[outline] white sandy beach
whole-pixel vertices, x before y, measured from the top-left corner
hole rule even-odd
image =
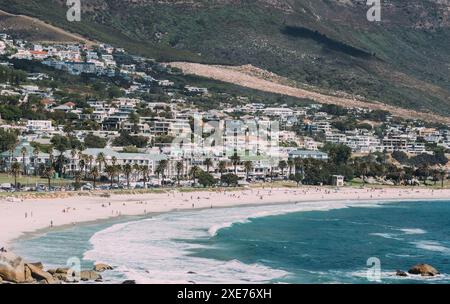
[[[78,195],[64,198],[44,199],[12,199],[2,198],[0,202],[0,247],[7,246],[12,241],[30,232],[53,227],[67,225],[74,225],[85,222],[127,215],[143,215],[147,213],[160,213],[181,210],[187,210],[248,205],[281,204],[321,201],[325,203],[332,201],[346,200],[351,201],[377,200],[381,201],[398,200],[443,199],[450,199],[450,189],[436,190],[420,188],[415,189],[407,188],[364,189],[356,188],[348,188],[336,189],[313,187],[302,187],[298,188],[278,188],[252,189],[237,191],[214,192],[210,191],[184,192],[172,191],[168,193],[130,194],[117,194],[110,197],[102,197],[97,193]]]

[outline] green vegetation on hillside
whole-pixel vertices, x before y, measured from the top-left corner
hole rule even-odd
[[[96,2],[107,3],[106,8],[90,9],[82,14],[82,22],[68,23],[65,18],[66,12],[65,7],[55,5],[56,0],[0,0],[0,7],[10,12],[28,14],[96,40],[124,47],[132,52],[164,61],[177,60],[238,65],[243,64],[252,64],[297,81],[302,84],[312,85],[325,92],[342,91],[369,100],[377,100],[403,107],[423,111],[433,111],[446,115],[450,114],[449,46],[450,40],[450,29],[444,25],[439,27],[440,18],[437,4],[426,1],[412,1],[418,5],[406,14],[401,8],[384,18],[395,21],[371,25],[365,20],[366,6],[342,6],[333,1],[322,1],[299,0],[289,2],[293,11],[288,13],[256,1],[230,5],[227,0],[221,4],[198,1],[200,5],[182,4],[176,5],[151,2],[138,5],[125,1],[109,0],[88,2],[94,6]],[[419,28],[420,18],[426,18],[422,23],[437,24],[434,28]],[[392,4],[401,7],[401,0],[394,0]]]

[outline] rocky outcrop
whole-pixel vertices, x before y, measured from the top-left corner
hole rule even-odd
[[[25,264],[25,269],[27,269],[31,272],[31,277],[41,283],[41,281],[45,281],[45,283],[50,284],[55,284],[59,282],[48,272],[43,270],[43,267],[41,268],[32,264]]]
[[[84,270],[80,272],[80,277],[81,281],[91,281],[102,280],[102,276],[96,272],[92,270]]]
[[[408,275],[406,272],[399,270],[396,271],[396,276],[405,277],[409,276]]]
[[[25,263],[21,257],[17,256],[10,252],[2,252],[0,255],[0,277],[2,280],[17,283],[22,283],[26,282],[28,278],[26,276],[25,267]]]
[[[113,270],[113,267],[109,265],[101,263],[99,263],[94,266],[93,270],[97,272],[103,272],[107,270]]]
[[[407,273],[412,274],[424,276],[435,276],[439,274],[441,274],[435,268],[430,265],[426,264],[418,264],[409,269]]]
[[[79,273],[79,277],[68,277],[69,271],[71,269],[62,267],[60,268],[45,270],[43,263],[27,263],[20,257],[10,252],[0,252],[0,284],[13,283],[24,284],[22,283],[53,284],[57,284],[62,282],[73,283],[77,283],[80,281],[90,281],[101,282],[103,281],[102,276],[97,272],[100,272],[113,269],[114,268],[106,264],[96,264],[93,270],[83,270]]]
[[[136,281],[134,280],[127,280],[121,283],[127,285],[136,284]]]

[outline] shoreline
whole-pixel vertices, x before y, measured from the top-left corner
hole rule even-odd
[[[117,194],[109,197],[78,195],[57,199],[26,199],[20,202],[11,202],[0,199],[0,247],[10,247],[15,241],[24,237],[32,237],[52,230],[68,228],[74,225],[93,223],[130,217],[141,217],[156,216],[163,213],[193,210],[197,211],[214,208],[248,207],[270,205],[282,205],[318,202],[348,201],[355,204],[359,201],[386,201],[443,200],[450,199],[450,189],[422,189],[382,188],[378,189],[368,188],[345,188],[335,189],[316,187],[300,187],[298,188],[281,188],[247,189],[232,191],[200,191],[186,192],[172,191],[161,193],[131,194]]]

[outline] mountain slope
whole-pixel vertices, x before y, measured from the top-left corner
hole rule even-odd
[[[388,111],[395,116],[411,119],[421,119],[425,121],[431,121],[450,124],[450,117],[433,114],[414,111],[393,106],[378,102],[364,102],[344,95],[340,96],[333,96],[324,94],[316,91],[311,88],[300,88],[293,86],[290,80],[257,68],[250,66],[231,66],[209,65],[195,63],[181,62],[172,62],[168,65],[181,69],[186,74],[190,74],[208,78],[266,92],[274,93],[303,99],[312,100],[324,104],[333,104],[348,108],[361,107],[372,110],[383,110]]]
[[[251,64],[296,81],[299,86],[311,85],[329,93],[345,92],[359,99],[370,101],[380,101],[393,105],[425,112],[435,112],[450,116],[450,0],[399,0],[383,1],[382,23],[371,23],[366,20],[366,0],[226,0],[204,1],[200,0],[182,1],[116,0],[83,0],[82,23],[70,23],[65,20],[64,0],[0,0],[0,7],[16,13],[26,13],[94,39],[120,45],[135,52],[167,61],[185,61],[231,65]]]
[[[14,15],[0,10],[0,31],[4,32],[8,32],[13,35],[20,35],[23,39],[44,42],[76,43],[82,42],[81,43],[91,44],[94,43],[76,34],[65,31],[60,28],[47,24],[38,19],[22,15]]]

